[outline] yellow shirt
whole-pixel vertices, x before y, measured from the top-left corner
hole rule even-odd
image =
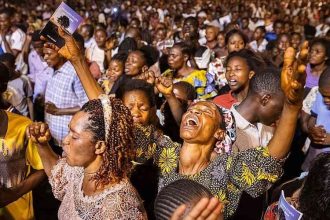
[[[8,119],[8,126],[6,134],[4,138],[0,138],[0,185],[9,188],[17,185],[27,178],[30,172],[31,167],[36,170],[40,170],[43,169],[42,163],[35,144],[33,142],[26,138],[26,132],[27,126],[32,123],[28,118],[8,112],[6,112]],[[18,219],[22,220],[29,219],[34,219],[33,205],[32,200],[32,192],[29,192],[19,199],[3,208],[0,212],[0,216],[4,215],[5,219]]]

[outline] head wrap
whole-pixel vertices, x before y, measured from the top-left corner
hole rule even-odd
[[[101,94],[99,97],[99,98],[101,101],[102,106],[103,110],[104,117],[105,131],[105,142],[107,145],[107,143],[109,139],[110,132],[110,128],[112,117],[112,108],[109,95]]]

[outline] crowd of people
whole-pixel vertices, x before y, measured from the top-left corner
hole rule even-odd
[[[0,219],[173,219],[197,220],[206,219],[262,219],[267,220],[286,219],[278,202],[282,192],[293,208],[302,213],[302,220],[330,220],[330,125],[327,121],[330,117],[330,3],[325,0],[260,1],[256,0],[176,0],[168,2],[162,0],[90,1],[66,1],[83,19],[76,32],[71,35],[59,27],[57,31],[65,44],[61,47],[47,40],[40,32],[60,3],[56,0],[32,1],[0,1]]]

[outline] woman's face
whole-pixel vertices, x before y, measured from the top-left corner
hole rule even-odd
[[[217,38],[218,44],[219,47],[222,48],[225,46],[225,36],[223,34],[219,34]]]
[[[95,34],[95,40],[97,44],[97,45],[99,48],[103,48],[105,47],[106,39],[107,38],[106,33],[102,30],[97,30]]]
[[[249,82],[249,80],[253,77],[254,73],[255,72],[251,71],[247,63],[244,58],[238,57],[232,57],[228,62],[226,67],[226,71],[225,75],[231,90],[235,92],[235,91],[239,91],[248,86]]]
[[[88,126],[89,121],[88,119],[90,115],[86,112],[78,111],[73,117],[69,124],[69,134],[64,138],[63,143],[63,149],[66,155],[67,163],[71,166],[77,166],[86,167],[96,159],[95,148],[95,140],[93,140],[93,133],[85,128]]]
[[[168,59],[168,63],[171,69],[177,70],[182,68],[186,62],[184,56],[179,47],[172,47],[170,51]]]
[[[229,38],[227,46],[229,54],[230,53],[234,51],[238,51],[242,50],[245,46],[245,44],[243,39],[239,34],[235,34],[233,35]]]
[[[140,124],[144,125],[148,125],[150,121],[152,113],[152,109],[153,109],[149,102],[148,98],[144,91],[137,90],[133,90],[125,93],[122,100],[124,104],[130,111],[132,115],[134,122]]]
[[[127,59],[125,63],[125,74],[129,76],[136,76],[142,73],[143,72],[143,68],[147,66],[146,65],[141,53],[138,51],[134,51],[130,52]]]
[[[329,58],[326,55],[326,48],[321,44],[314,44],[311,48],[309,54],[309,63],[313,65],[316,65],[321,64],[327,60]]]
[[[117,81],[119,77],[123,74],[124,70],[124,66],[123,63],[117,60],[113,60],[112,62],[111,60],[109,67],[106,72],[106,74],[108,78],[111,82],[113,82]]]

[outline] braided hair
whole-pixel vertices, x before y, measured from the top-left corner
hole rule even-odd
[[[128,176],[132,167],[131,161],[134,160],[135,154],[133,126],[133,120],[128,108],[124,106],[120,100],[115,98],[109,98],[112,109],[112,118],[110,126],[110,134],[107,141],[105,141],[105,128],[104,115],[101,100],[97,99],[91,100],[84,105],[81,110],[89,114],[89,123],[86,129],[90,130],[93,134],[93,138],[95,142],[100,141],[104,141],[107,143],[105,152],[103,154],[103,162],[97,173],[91,178],[96,181],[96,185],[106,185],[119,182],[124,178]]]
[[[187,214],[191,209],[194,206],[203,198],[211,198],[212,196],[211,192],[206,188],[202,185],[194,181],[187,179],[182,179],[174,182],[168,185],[161,190],[156,199],[155,204],[155,215],[157,220],[165,220],[170,219],[174,212],[180,205],[185,204],[187,207],[185,214]]]

